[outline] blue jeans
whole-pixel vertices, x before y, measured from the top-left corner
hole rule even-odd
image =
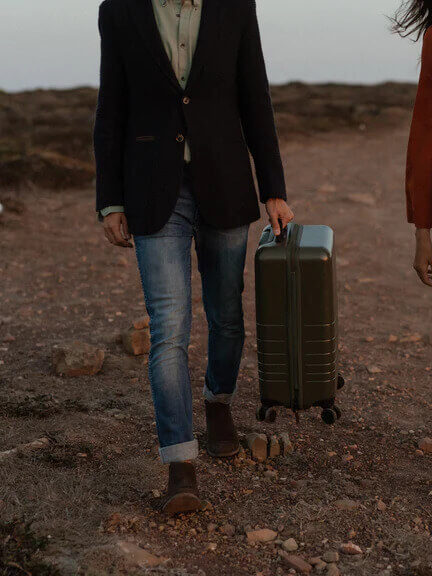
[[[204,398],[211,402],[231,403],[235,391],[244,341],[244,329],[242,305],[243,279],[249,225],[227,230],[218,230],[208,227],[201,220],[191,188],[189,179],[186,175],[174,210],[167,224],[156,234],[134,237],[135,248],[147,310],[150,318],[151,347],[149,358],[149,374],[160,446],[159,451],[163,463],[189,460],[198,457],[198,444],[193,434],[192,397],[188,364],[188,350],[192,317],[191,304],[191,244],[194,237],[202,283],[203,302],[209,327],[208,350],[208,361],[204,389]]]

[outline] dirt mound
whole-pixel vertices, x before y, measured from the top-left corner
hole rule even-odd
[[[14,190],[34,185],[46,188],[59,189],[90,186],[94,178],[94,167],[92,145],[92,132],[97,94],[96,89],[83,87],[69,90],[38,90],[12,94],[0,92],[0,188]],[[355,86],[331,84],[313,85],[292,83],[271,88],[279,134],[283,140],[294,140],[300,135],[311,135],[315,133],[352,129],[362,130],[398,125],[412,108],[416,87],[411,84],[388,83],[374,86]]]

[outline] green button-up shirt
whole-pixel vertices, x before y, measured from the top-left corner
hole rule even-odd
[[[200,25],[202,4],[203,0],[152,0],[154,14],[164,47],[180,85],[185,88],[191,68],[193,56],[196,48]],[[110,206],[101,210],[101,215],[105,216],[112,212],[124,212],[123,206]],[[190,148],[186,141],[185,146],[185,160],[190,162]]]

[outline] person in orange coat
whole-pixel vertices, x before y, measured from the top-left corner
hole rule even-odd
[[[431,239],[432,217],[432,0],[411,0],[402,4],[394,19],[394,30],[402,36],[414,35],[415,40],[423,39],[422,60],[420,77],[413,115],[408,146],[406,180],[407,217],[409,222],[414,224],[416,228],[416,252],[414,264],[414,268],[423,283],[432,287],[432,244]]]

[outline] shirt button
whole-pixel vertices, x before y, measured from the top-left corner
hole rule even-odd
[[[183,99],[183,103],[186,105],[188,105],[190,102],[190,98],[187,96],[186,95]]]
[[[178,134],[176,138],[176,141],[180,143],[184,142],[184,138],[183,134]]]

